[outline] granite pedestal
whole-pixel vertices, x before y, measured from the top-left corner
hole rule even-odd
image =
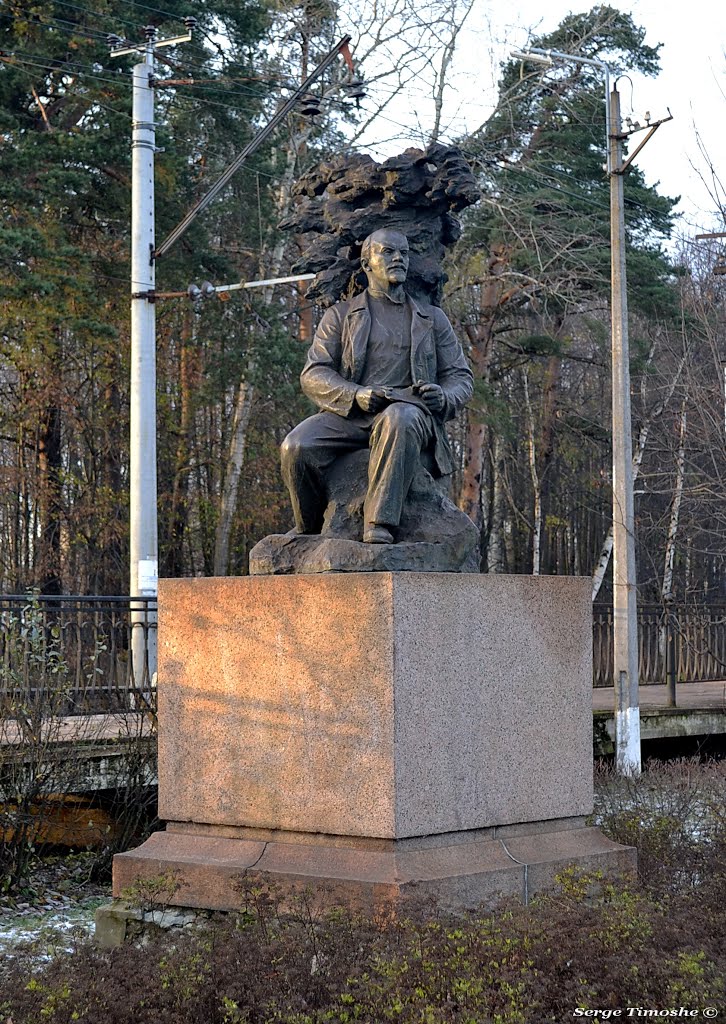
[[[239,878],[248,871],[290,886],[314,884],[354,903],[375,906],[411,895],[433,896],[446,908],[463,909],[513,894],[526,900],[569,864],[621,873],[634,867],[634,851],[617,846],[584,822],[592,807],[591,616],[589,581],[571,578],[422,573],[363,573],[160,581],[159,602],[159,814],[169,824],[138,849],[114,858],[114,895],[140,877],[175,870],[181,886],[171,902],[181,906],[232,909],[240,905]]]

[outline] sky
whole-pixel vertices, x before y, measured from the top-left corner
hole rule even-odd
[[[649,185],[658,185],[662,194],[681,197],[677,233],[691,240],[696,233],[726,229],[710,190],[724,200],[723,190],[714,185],[712,167],[721,173],[726,188],[726,6],[713,0],[691,0],[687,5],[669,0],[610,0],[611,5],[632,15],[634,22],[646,30],[645,42],[652,46],[661,43],[661,73],[654,79],[632,74],[632,90],[628,81],[620,81],[622,115],[641,121],[646,110],[654,121],[672,114],[673,120],[661,126],[636,159]],[[552,31],[568,13],[589,10],[592,3],[573,4],[571,0],[516,0],[515,4],[477,0],[461,33],[445,100],[444,134],[451,139],[479,126],[493,109],[500,63],[512,50],[526,47],[529,36]],[[411,101],[390,116],[411,125],[414,134],[417,120],[424,136],[431,121],[431,103]]]

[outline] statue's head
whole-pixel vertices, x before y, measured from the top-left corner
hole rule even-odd
[[[375,284],[385,290],[391,287],[401,285],[406,281],[409,265],[409,248],[406,236],[394,229],[384,228],[373,232],[362,242],[361,255],[361,265],[368,278],[369,284]]]

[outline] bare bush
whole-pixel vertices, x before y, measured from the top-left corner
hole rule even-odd
[[[720,857],[726,844],[726,822],[723,811],[726,793],[726,763],[714,761],[703,764],[694,758],[662,763],[650,761],[640,777],[626,777],[603,765],[596,765],[596,795],[594,819],[613,840],[637,847],[639,880],[648,888],[659,891],[677,891],[698,885]]]

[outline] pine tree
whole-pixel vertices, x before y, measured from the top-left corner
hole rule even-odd
[[[469,514],[485,522],[485,540],[501,550],[498,491],[503,490],[512,506],[514,493],[529,493],[528,506],[509,516],[505,531],[522,542],[510,544],[515,562],[495,560],[511,570],[540,571],[589,571],[591,543],[574,557],[572,507],[603,508],[601,499],[584,494],[578,480],[598,478],[606,439],[590,406],[603,385],[589,378],[583,367],[601,365],[608,360],[607,308],[610,285],[610,220],[603,75],[594,67],[563,61],[546,70],[511,60],[503,67],[498,108],[466,148],[481,177],[486,199],[469,217],[464,242],[466,275],[477,282],[462,313],[477,375],[479,402],[470,412],[465,448],[464,504]],[[677,305],[671,283],[673,271],[662,246],[670,232],[675,199],[662,197],[633,166],[625,185],[630,307],[634,315],[675,314]],[[532,40],[532,45],[605,61],[618,74],[630,69],[654,75],[658,68],[658,48],[648,46],[631,16],[604,5],[584,14],[568,15],[554,32]],[[573,505],[564,508],[552,495],[569,491]],[[510,449],[508,460],[493,456],[495,435],[500,435],[496,450]],[[636,360],[641,356],[636,332],[633,346]],[[581,523],[580,538],[590,529]]]
[[[105,35],[112,31],[139,41],[145,26],[132,18],[146,13],[162,34],[179,35],[188,6],[178,0],[164,0],[165,17],[154,8],[135,8],[125,0],[31,2],[11,0],[0,9],[3,54],[0,69],[0,133],[4,141],[0,182],[0,259],[3,303],[0,311],[1,463],[4,469],[0,499],[1,579],[11,590],[34,586],[57,593],[65,580],[75,588],[122,593],[126,586],[126,440],[131,92],[129,71],[133,57],[110,61]],[[249,83],[251,58],[268,20],[264,7],[255,3],[232,4],[223,0],[205,5],[194,45],[168,54],[166,78],[194,77],[196,83],[185,96],[179,88],[158,89],[159,144],[168,151],[158,159],[157,214],[160,234],[178,221],[196,196],[207,188],[234,149],[249,137],[266,91],[265,83]],[[224,247],[245,217],[238,193],[234,221],[229,220],[229,199],[215,217],[197,225],[183,246],[159,269],[160,287],[236,272]],[[160,355],[162,363],[178,359],[182,309],[160,314]],[[224,69],[230,81],[211,98],[208,85],[220,77],[217,35],[226,39]],[[169,365],[171,384],[161,380],[176,419],[179,407],[174,369]]]

